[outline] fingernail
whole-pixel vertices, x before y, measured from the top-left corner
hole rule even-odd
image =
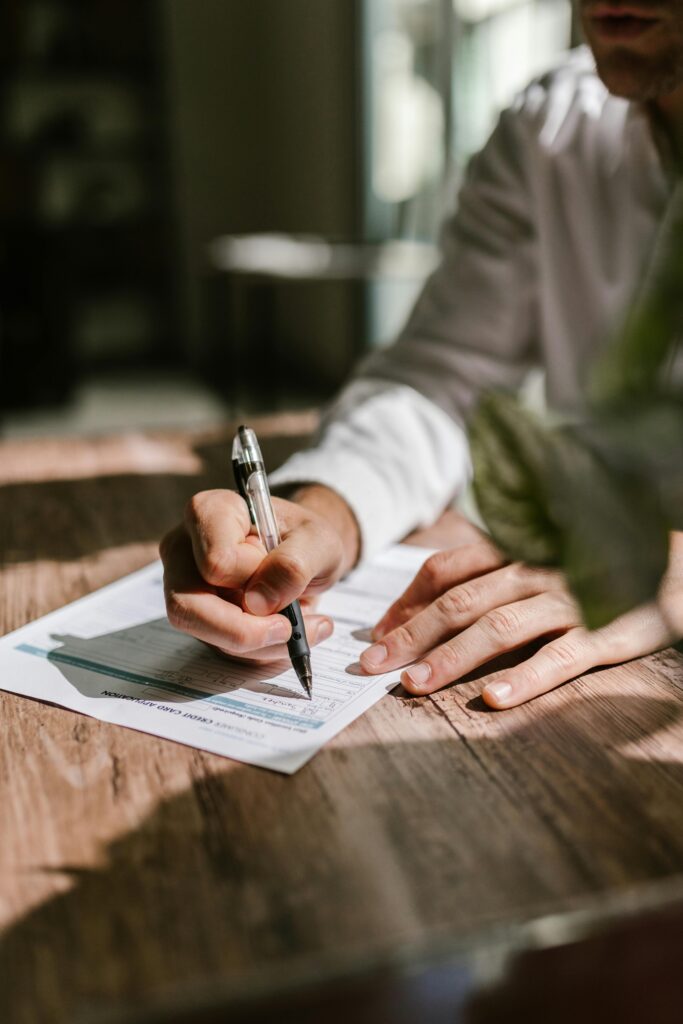
[[[333,632],[333,623],[329,620],[324,620],[319,626],[317,632],[317,637],[318,641],[322,641],[330,637]]]
[[[424,689],[431,675],[431,668],[429,664],[425,663],[420,663],[407,670],[405,674],[409,679],[414,689]]]
[[[245,603],[249,611],[256,615],[266,615],[277,605],[277,596],[265,586],[259,586],[245,592]]]
[[[387,657],[388,652],[386,646],[382,644],[377,644],[366,649],[361,656],[361,661],[364,666],[374,669],[380,667]]]
[[[508,702],[512,694],[512,688],[511,684],[504,682],[494,682],[486,685],[482,691],[485,695],[492,698],[496,704],[502,704]]]
[[[283,617],[282,622],[272,625],[269,629],[266,636],[266,645],[285,642],[289,640],[291,632],[289,624]]]
[[[373,641],[379,641],[385,636],[387,631],[384,627],[380,621],[372,630],[371,633]]]

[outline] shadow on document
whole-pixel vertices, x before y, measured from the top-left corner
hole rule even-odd
[[[61,643],[46,656],[70,684],[86,697],[108,699],[113,691],[165,704],[180,703],[247,690],[297,701],[305,697],[293,687],[280,686],[275,680],[288,666],[287,662],[279,661],[264,665],[249,664],[229,659],[208,645],[174,630],[165,617],[90,638],[52,633],[52,639]]]

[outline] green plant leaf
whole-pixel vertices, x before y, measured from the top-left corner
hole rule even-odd
[[[638,474],[613,469],[573,431],[547,428],[509,396],[489,395],[483,400],[471,424],[471,442],[475,469],[474,488],[480,509],[495,541],[510,558],[538,565],[554,565],[563,570],[589,628],[602,626],[627,610],[654,597],[666,565],[668,550],[667,525],[656,489],[644,487]]]

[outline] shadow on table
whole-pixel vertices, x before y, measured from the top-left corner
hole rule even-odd
[[[327,748],[292,778],[228,762],[222,774],[211,774],[201,754],[193,762],[206,770],[189,791],[164,801],[136,828],[108,846],[106,866],[91,870],[69,865],[34,870],[58,871],[71,878],[72,888],[37,907],[7,929],[0,942],[0,1020],[10,1022],[154,1021],[181,1024],[218,1021],[378,1024],[535,1021],[666,1024],[641,980],[683,999],[679,946],[658,942],[624,959],[576,957],[553,968],[551,954],[538,962],[551,965],[541,986],[530,966],[516,1002],[529,1016],[515,1017],[490,993],[462,1009],[472,981],[466,961],[452,956],[435,963],[416,955],[405,969],[368,970],[375,955],[430,936],[459,939],[477,929],[566,907],[573,900],[673,875],[683,867],[683,765],[624,758],[617,749],[672,726],[682,715],[680,702],[615,696],[610,705],[596,705],[594,729],[587,724],[588,700],[533,719],[516,716],[520,726],[503,740],[446,740]],[[136,782],[117,759],[117,799],[123,800]],[[321,965],[343,977],[321,983]],[[356,968],[347,978],[344,966],[353,961]]]
[[[214,442],[197,444],[192,450],[202,461],[202,470],[196,474],[178,473],[126,473],[75,479],[21,482],[0,485],[0,521],[4,525],[0,542],[0,562],[5,564],[45,559],[70,561],[109,548],[140,542],[156,542],[182,518],[184,506],[193,493],[208,488],[233,486],[229,447],[231,435],[227,432],[225,438]],[[275,469],[291,452],[306,446],[308,435],[286,436],[263,439],[264,456],[270,469]]]

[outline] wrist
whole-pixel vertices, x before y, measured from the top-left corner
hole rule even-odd
[[[344,575],[354,567],[358,561],[360,554],[361,541],[359,525],[353,512],[349,505],[337,492],[326,486],[318,484],[308,484],[295,488],[289,496],[290,500],[315,513],[328,521],[341,540],[343,550],[342,563],[340,575]]]

